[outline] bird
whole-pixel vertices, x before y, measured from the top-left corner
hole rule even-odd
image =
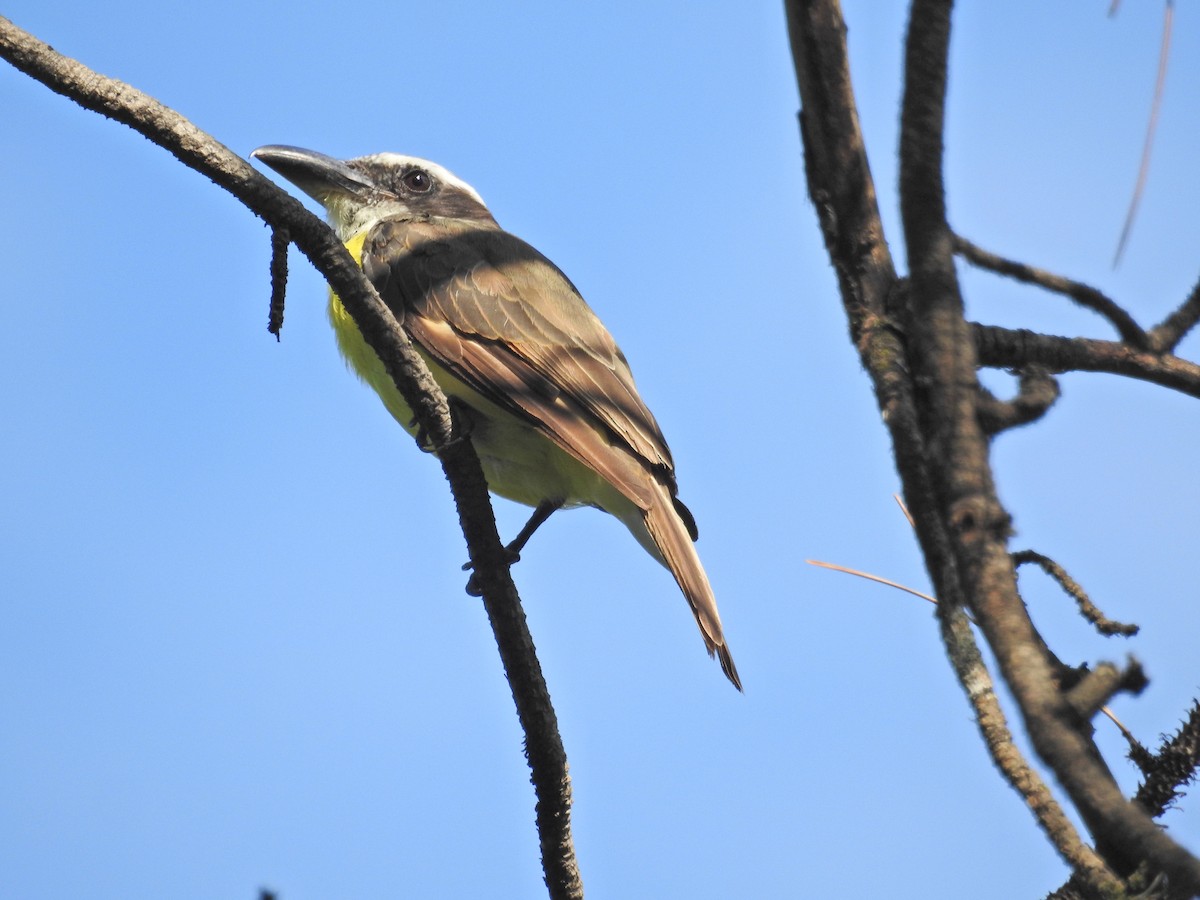
[[[691,608],[709,655],[717,658],[726,677],[741,692],[742,684],[727,644],[712,587],[695,548],[698,531],[690,510],[678,499],[674,462],[659,426],[637,390],[626,356],[566,275],[531,245],[501,228],[475,188],[434,162],[396,153],[381,153],[345,160],[287,145],[266,145],[251,154],[322,205],[333,228],[411,340],[457,411],[465,408],[468,430],[492,493],[534,508],[534,514],[508,548],[514,560],[534,531],[557,509],[596,506],[621,521],[645,550],[670,571]],[[421,439],[410,408],[332,289],[328,311],[340,351],[349,365],[377,394],[400,426]]]

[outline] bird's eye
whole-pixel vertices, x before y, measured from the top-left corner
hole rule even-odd
[[[402,175],[402,182],[409,190],[415,193],[424,193],[429,191],[432,187],[433,182],[429,174],[421,169],[412,169]]]

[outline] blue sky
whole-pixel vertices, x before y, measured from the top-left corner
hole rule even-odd
[[[515,572],[557,710],[574,777],[576,842],[588,897],[1040,897],[1065,875],[1017,797],[994,774],[942,652],[928,604],[803,562],[830,559],[925,589],[923,563],[890,495],[898,488],[885,432],[853,350],[803,181],[795,115],[798,103],[780,4],[397,4],[384,9],[301,3],[60,5],[17,0],[4,13],[66,54],[152,94],[243,155],[265,143],[291,143],[346,157],[388,149],[435,159],[477,187],[499,220],[562,266],[619,340],[670,442],[746,692],[737,696],[708,658],[676,586],[615,521],[591,510],[557,515],[534,539]],[[148,142],[0,67],[3,172],[0,499],[0,895],[25,898],[250,897],[263,885],[292,900],[320,897],[544,897],[521,736],[483,611],[463,590],[465,550],[444,479],[337,358],[320,279],[295,252],[282,344],[266,334],[268,231],[238,204]],[[1153,168],[1135,232],[1119,270],[1110,264],[1139,157],[1158,51],[1161,7],[1046,3],[966,4],[957,12],[947,143],[951,222],[980,245],[1096,284],[1150,326],[1178,304],[1197,276],[1200,23],[1181,6]],[[1142,699],[1119,698],[1115,710],[1146,744],[1172,728],[1197,690],[1195,552],[1200,506],[1193,454],[1200,432],[1195,401],[1109,376],[1071,375],[1046,422],[999,438],[994,451],[1001,496],[1015,516],[1016,540],[1062,561],[1110,615],[1142,624],[1143,634],[1121,644],[1095,637],[1040,576],[1022,576],[1034,619],[1067,662],[1141,657],[1153,682]],[[846,2],[859,107],[893,249],[900,261],[894,183],[903,5]],[[1108,338],[1105,323],[1050,296],[968,272],[969,312],[982,321]],[[1176,839],[1200,850],[1200,809],[1190,797],[1166,821]],[[1127,787],[1137,784],[1114,730],[1097,725]],[[527,510],[498,502],[502,533],[514,534]]]

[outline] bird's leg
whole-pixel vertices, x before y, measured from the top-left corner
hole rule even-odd
[[[518,561],[520,557],[520,552],[535,532],[553,513],[562,508],[564,501],[560,500],[545,500],[538,505],[527,522],[514,539],[506,547],[507,552],[512,555],[512,562]]]
[[[544,500],[537,506],[527,522],[512,541],[504,547],[509,566],[520,560],[521,551],[535,532],[552,514],[563,506],[563,500]],[[466,588],[467,593],[472,596],[477,596],[481,594],[475,573],[472,573]],[[464,571],[473,570],[474,564],[470,561],[461,566]]]

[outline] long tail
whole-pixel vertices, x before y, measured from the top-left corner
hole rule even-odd
[[[727,678],[741,692],[742,685],[724,636],[721,622],[713,592],[694,545],[691,531],[676,508],[676,502],[665,487],[659,483],[656,500],[644,514],[644,524],[663,560],[683,592],[695,617],[710,656],[716,655]]]

